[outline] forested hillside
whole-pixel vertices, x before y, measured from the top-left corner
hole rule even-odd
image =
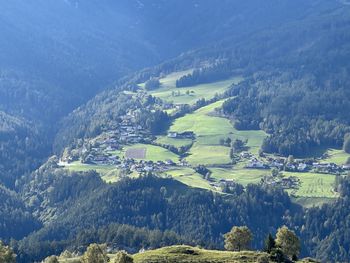
[[[16,177],[20,175],[29,174],[40,165],[40,160],[42,160],[46,157],[45,152],[45,147],[48,143],[48,138],[43,135],[33,123],[25,120],[25,119],[12,116],[0,111],[0,138],[1,142],[0,147],[0,175],[1,173],[0,183],[13,188],[15,184]],[[39,140],[42,143],[38,143]]]
[[[274,233],[279,226],[286,224],[296,231],[300,237],[303,245],[302,256],[313,256],[324,261],[334,260],[343,261],[349,257],[346,249],[349,245],[347,237],[349,230],[346,224],[348,217],[347,202],[349,195],[349,177],[337,182],[341,197],[334,203],[306,210],[292,203],[287,194],[281,190],[249,185],[244,192],[242,186],[237,185],[230,195],[223,195],[202,190],[190,188],[173,180],[148,177],[132,180],[128,179],[117,184],[109,185],[102,182],[96,174],[65,174],[54,168],[45,167],[28,182],[23,187],[26,203],[30,205],[32,212],[46,222],[46,226],[14,245],[21,261],[36,260],[52,254],[59,254],[66,249],[77,251],[88,244],[95,242],[104,243],[134,252],[144,247],[154,248],[183,242],[187,244],[199,244],[209,248],[222,248],[222,234],[227,232],[233,225],[247,225],[254,233],[253,248],[260,249],[264,246],[262,242],[268,233]]]
[[[282,25],[274,30],[268,29],[250,36],[243,36],[237,40],[235,36],[227,36],[227,40],[203,49],[188,53],[154,68],[140,72],[128,78],[123,79],[115,89],[101,94],[79,110],[71,114],[63,124],[57,140],[61,142],[66,140],[60,135],[66,133],[64,127],[72,127],[78,118],[83,115],[89,119],[107,117],[99,111],[107,105],[112,106],[113,101],[108,101],[111,96],[117,96],[120,90],[127,89],[133,89],[137,83],[141,83],[151,77],[158,77],[162,74],[184,69],[202,67],[203,62],[212,66],[208,70],[195,72],[195,77],[186,76],[188,85],[194,85],[200,83],[213,81],[226,77],[230,74],[243,74],[247,80],[238,86],[232,88],[228,95],[237,97],[225,103],[224,108],[225,113],[232,116],[238,129],[257,129],[261,128],[272,135],[266,139],[262,149],[267,152],[273,152],[285,155],[293,154],[299,156],[311,154],[318,146],[329,147],[341,147],[344,141],[344,137],[349,131],[349,121],[346,113],[348,108],[348,76],[349,24],[350,19],[347,5],[320,14],[317,12],[303,19]],[[76,127],[73,133],[83,135],[84,127],[80,128]],[[177,80],[179,85],[184,82],[185,78]],[[225,71],[225,77],[221,76]]]
[[[12,238],[16,239],[20,239],[24,237],[33,231],[38,229],[41,227],[41,223],[31,215],[30,211],[26,207],[24,203],[18,195],[14,192],[8,190],[0,184],[0,196],[1,200],[0,207],[0,231],[2,239],[8,239]]]
[[[116,1],[52,1],[32,1],[16,0],[14,1],[1,1],[0,21],[2,26],[0,30],[1,37],[0,42],[0,109],[8,114],[31,121],[33,127],[44,140],[37,140],[36,144],[29,147],[19,143],[18,150],[28,155],[35,150],[38,156],[33,162],[43,162],[45,156],[49,156],[54,135],[59,127],[57,123],[61,118],[105,88],[112,87],[117,79],[138,69],[156,64],[190,49],[196,48],[229,36],[234,36],[235,41],[246,35],[261,29],[303,17],[315,8],[320,12],[337,3],[306,1],[286,1],[276,4],[267,3],[256,9],[257,1],[223,1],[218,4],[212,0],[200,1]],[[12,187],[16,179],[24,174],[27,168],[23,166],[9,176],[1,172],[0,181]],[[17,164],[20,163],[16,156],[8,154],[8,159]],[[13,178],[10,180],[1,180],[5,176]],[[9,144],[17,144],[11,139]]]
[[[196,243],[205,245],[209,247],[222,247],[222,233],[226,233],[232,225],[247,225],[253,229],[256,236],[255,248],[263,247],[261,242],[269,231],[275,231],[276,227],[286,222],[283,218],[286,211],[294,212],[301,211],[300,207],[292,204],[288,196],[280,190],[266,189],[251,185],[244,192],[242,187],[238,187],[229,197],[201,190],[191,189],[182,184],[170,179],[160,179],[153,177],[147,177],[136,180],[129,179],[113,185],[108,185],[102,182],[96,174],[65,174],[60,170],[43,169],[41,175],[37,173],[30,182],[24,185],[25,200],[31,207],[33,213],[46,222],[46,226],[19,243],[20,253],[24,253],[23,257],[39,259],[71,246],[78,247],[85,244],[85,238],[90,236],[89,232],[95,229],[101,229],[113,223],[132,225],[137,227],[177,233],[187,243]],[[142,243],[117,243],[121,246],[131,246],[130,249],[141,249]],[[176,244],[181,239],[175,235],[170,235],[168,244]],[[158,247],[165,242],[160,237],[151,246]],[[108,241],[101,236],[97,241],[104,242]],[[82,240],[76,239],[78,235]]]

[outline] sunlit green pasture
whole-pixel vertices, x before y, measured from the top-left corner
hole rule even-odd
[[[347,161],[349,157],[350,159],[350,154],[347,153],[342,150],[336,149],[328,149],[326,153],[330,156],[324,160],[322,161],[326,162],[333,163],[340,165],[345,164]]]
[[[222,81],[212,83],[196,85],[191,87],[176,88],[176,80],[185,75],[192,72],[192,69],[187,71],[176,72],[169,75],[164,78],[160,79],[161,84],[161,88],[148,92],[154,96],[160,98],[165,101],[170,102],[177,104],[193,104],[200,99],[209,99],[213,98],[217,94],[221,94],[225,92],[232,84],[236,84],[242,81],[242,77],[235,77]],[[143,87],[142,84],[139,86]]]
[[[112,165],[96,165],[84,164],[79,161],[75,161],[77,162],[73,162],[66,166],[64,167],[70,171],[83,172],[91,171],[95,171],[100,174],[103,180],[107,182],[114,182],[118,181],[119,173],[119,169]]]
[[[198,188],[206,189],[209,190],[213,190],[213,188],[212,188],[207,180],[203,179],[202,175],[199,174],[191,168],[187,167],[182,167],[184,168],[177,168],[170,170],[166,172],[167,175],[171,175],[174,179],[183,183],[191,187]]]
[[[115,154],[119,156],[120,157],[126,157],[126,152],[130,149],[145,149],[146,151],[146,155],[144,159],[144,160],[157,162],[155,161],[162,161],[171,160],[174,162],[178,162],[179,160],[179,156],[168,150],[162,147],[152,145],[148,144],[133,144],[135,145],[130,145],[126,146],[120,151],[112,152]]]
[[[330,198],[334,198],[338,196],[334,191],[335,175],[328,174],[310,173],[300,173],[282,172],[286,176],[294,176],[300,179],[301,184],[298,190],[293,194],[297,197],[311,197],[319,198],[317,197]]]
[[[233,140],[237,139],[248,140],[249,150],[256,155],[266,135],[263,131],[240,131],[236,130],[228,119],[222,117],[216,116],[213,114],[216,108],[220,108],[224,102],[224,99],[211,104],[183,117],[177,119],[169,129],[171,131],[179,132],[192,131],[195,133],[196,137],[194,144],[190,150],[187,159],[191,164],[195,165],[202,164],[206,165],[225,164],[229,164],[230,162],[229,154],[230,150],[229,147],[220,145],[220,139],[225,139],[229,137]]]

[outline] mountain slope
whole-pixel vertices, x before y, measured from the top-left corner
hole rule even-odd
[[[8,240],[11,238],[20,239],[41,227],[41,224],[32,216],[30,212],[16,193],[8,190],[0,184],[0,197],[2,201],[0,204],[0,231],[2,239]]]
[[[109,111],[101,111],[107,104],[110,111],[117,107],[111,97],[118,98],[121,90],[128,89],[153,77],[157,77],[176,71],[203,67],[203,65],[211,65],[213,70],[207,74],[214,74],[219,71],[226,70],[232,74],[242,74],[246,80],[242,84],[232,88],[227,96],[238,96],[234,100],[225,104],[225,112],[236,120],[237,129],[256,129],[261,128],[273,135],[266,140],[263,149],[267,152],[275,152],[285,155],[293,154],[297,155],[308,154],[321,145],[336,147],[341,147],[345,135],[349,130],[349,121],[346,111],[348,107],[349,59],[349,7],[335,4],[325,12],[321,12],[321,8],[304,18],[237,39],[234,35],[209,47],[189,52],[153,68],[147,69],[122,80],[116,89],[107,91],[97,96],[85,106],[81,107],[74,112],[62,123],[62,127],[56,139],[62,145],[72,143],[73,138],[64,138],[62,134],[75,134],[76,138],[85,136],[94,119],[108,119]],[[80,116],[84,116],[86,130],[83,125],[75,125]],[[290,108],[287,112],[284,103],[290,104]],[[320,103],[314,102],[316,97],[320,98]],[[289,119],[293,119],[288,127],[287,123]],[[296,129],[300,130],[295,134]]]
[[[42,162],[44,157],[49,155],[58,120],[108,86],[120,77],[137,69],[153,65],[187,50],[199,47],[229,36],[236,41],[259,30],[304,17],[313,12],[319,12],[337,4],[332,1],[294,1],[286,0],[276,3],[272,1],[262,3],[256,0],[244,1],[215,1],[211,0],[199,1],[194,0],[148,1],[114,1],[110,0],[96,1],[50,0],[28,1],[20,0],[8,1],[2,0],[0,4],[0,35],[0,109],[7,114],[30,121],[32,126],[40,133],[39,137],[45,138],[45,143],[40,142],[42,149],[36,162]],[[0,173],[0,180],[12,188],[16,178],[23,175],[25,168],[12,174],[13,178],[10,182],[1,179],[4,175]],[[19,162],[12,156],[13,162]]]

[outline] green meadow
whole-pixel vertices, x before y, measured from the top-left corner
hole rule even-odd
[[[172,176],[172,178],[182,183],[194,188],[200,188],[208,190],[213,190],[213,187],[211,187],[208,181],[204,179],[203,178],[202,176],[192,169],[188,167],[184,167],[182,168],[178,168],[167,171],[166,174]]]
[[[213,98],[216,94],[220,94],[225,92],[232,84],[236,84],[242,81],[242,77],[235,77],[222,81],[212,83],[196,85],[196,86],[180,88],[176,88],[176,80],[183,76],[192,72],[192,69],[187,71],[176,72],[169,75],[164,78],[160,79],[161,88],[148,92],[153,96],[160,98],[165,101],[169,102],[173,102],[175,104],[187,104],[191,105],[195,103],[199,100],[203,98],[207,100]],[[138,86],[142,87],[145,85],[141,84]]]
[[[294,176],[300,179],[301,184],[298,190],[293,193],[296,197],[322,198],[336,198],[338,195],[334,191],[335,175],[328,174],[310,173],[300,173],[282,172],[286,176]]]
[[[152,161],[156,162],[157,161],[162,161],[171,160],[174,162],[178,162],[179,160],[179,156],[166,149],[162,147],[152,145],[148,144],[137,144],[133,145],[125,146],[122,151],[113,152],[116,154],[120,157],[126,157],[125,155],[128,149],[145,149],[146,151],[146,155],[144,159],[142,160]]]
[[[100,174],[102,178],[104,181],[112,183],[118,181],[119,173],[119,168],[118,170],[115,166],[109,165],[96,165],[84,164],[79,161],[77,161],[71,163],[65,167],[65,168],[69,170],[69,171],[82,172],[92,171],[93,170]]]
[[[212,172],[211,177],[217,181],[221,179],[232,179],[236,182],[245,186],[249,184],[258,184],[265,175],[270,175],[272,171],[268,170],[246,169],[242,168],[234,167],[232,168],[209,168]]]
[[[209,250],[203,249],[196,247],[187,246],[183,245],[177,245],[175,246],[165,247],[158,249],[150,250],[132,255],[133,259],[135,263],[204,263],[231,263],[235,262],[246,263],[253,263],[260,262],[261,258],[267,259],[268,255],[264,252],[252,251],[245,251],[237,252],[214,250]],[[59,259],[59,263],[76,263],[80,262],[78,257],[74,258],[68,259]],[[117,256],[114,254],[107,254],[111,260]],[[269,260],[266,262],[270,262]]]
[[[170,145],[174,146],[178,148],[185,146],[191,145],[192,144],[192,140],[190,139],[180,139],[170,138],[167,136],[158,136],[156,142],[160,144]]]
[[[229,137],[233,140],[236,139],[248,140],[248,145],[252,153],[257,154],[258,151],[266,135],[263,131],[240,131],[236,130],[228,119],[216,116],[213,114],[216,108],[220,108],[225,100],[221,100],[199,109],[196,111],[183,117],[177,119],[170,128],[169,130],[177,132],[193,131],[196,135],[196,139],[192,147],[189,152],[189,156],[186,158],[191,164],[196,165],[200,164],[207,165],[212,165],[229,164],[231,160],[229,156],[230,149],[228,147],[220,145],[220,139],[225,139]]]
[[[349,157],[350,159],[350,154],[347,153],[342,150],[336,149],[327,149],[329,150],[325,153],[330,156],[322,161],[326,162],[333,163],[340,165],[345,164],[347,161]]]
[[[147,251],[143,253],[138,253],[133,256],[135,263],[188,263],[192,262],[201,263],[211,263],[218,262],[227,263],[234,262],[249,263],[258,262],[259,258],[266,256],[266,254],[262,252],[247,251],[235,252],[212,250],[207,250],[194,247],[186,246],[172,246],[159,249]]]

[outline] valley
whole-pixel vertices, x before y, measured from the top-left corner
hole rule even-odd
[[[223,114],[221,107],[227,99],[224,94],[231,85],[237,85],[243,78],[236,77],[221,81],[182,88],[176,88],[176,80],[194,70],[188,70],[170,74],[160,79],[160,87],[150,91],[145,90],[145,83],[139,84],[140,89],[136,92],[129,93],[133,98],[151,96],[162,101],[157,107],[173,116],[172,121],[165,134],[155,136],[147,132],[144,127],[133,125],[133,120],[138,117],[130,111],[124,118],[121,128],[125,130],[120,137],[124,143],[118,144],[118,138],[107,136],[117,132],[113,130],[105,132],[102,143],[94,150],[101,153],[91,159],[91,164],[77,160],[62,165],[72,171],[82,171],[95,170],[100,173],[103,179],[108,182],[116,182],[124,177],[138,177],[149,173],[156,174],[161,177],[172,178],[192,187],[200,188],[216,192],[229,194],[230,188],[236,184],[263,184],[275,187],[281,187],[289,192],[296,202],[305,206],[310,207],[334,200],[338,197],[335,187],[336,176],[345,175],[348,168],[346,162],[350,155],[341,150],[329,149],[323,154],[322,158],[317,156],[304,159],[298,159],[293,157],[285,158],[275,155],[262,153],[260,149],[265,138],[270,135],[261,130],[238,130],[234,128],[233,121]],[[185,114],[178,114],[182,107],[196,107]],[[97,138],[88,140],[96,142]],[[198,102],[203,103],[198,107]]]
[[[338,0],[229,0],[225,1],[203,0],[103,0],[97,1],[67,0],[13,0],[0,3],[0,229],[0,263],[69,262],[90,262],[89,258],[103,257],[98,262],[112,262],[129,261],[149,263],[184,262],[316,262],[311,257],[322,262],[350,262],[350,256],[350,27],[350,5]]]

